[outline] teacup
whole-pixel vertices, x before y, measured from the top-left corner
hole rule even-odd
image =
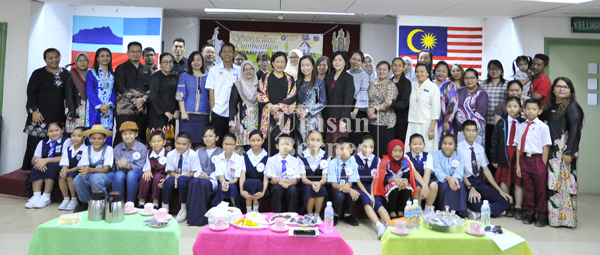
[[[403,220],[397,220],[396,219],[395,224],[394,230],[397,232],[405,232],[406,226],[406,222]]]
[[[275,229],[279,231],[283,230],[285,229],[285,225],[284,222],[288,219],[282,218],[277,218],[274,220],[275,224]]]
[[[481,223],[477,221],[471,221],[470,224],[470,229],[472,233],[480,233],[481,231]]]
[[[128,213],[133,211],[134,209],[134,203],[132,202],[128,202],[126,203],[125,204],[125,212],[127,212]]]
[[[156,220],[165,221],[169,219],[168,216],[168,210],[165,208],[160,208],[155,215]]]
[[[216,228],[221,229],[227,227],[227,225],[225,221],[225,217],[221,216],[219,216],[214,218],[215,220],[214,224]]]
[[[146,214],[152,214],[154,209],[154,205],[151,203],[146,203],[144,206],[144,208],[143,213]]]

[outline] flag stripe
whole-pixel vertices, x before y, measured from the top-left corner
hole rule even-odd
[[[466,50],[452,49],[448,49],[447,52],[450,53],[482,53],[482,50]]]
[[[482,33],[483,29],[482,27],[481,27],[447,27],[448,31],[481,31]]]
[[[457,35],[455,34],[466,35],[481,35],[482,33],[478,31],[449,31],[447,32],[450,36],[450,34]]]
[[[482,46],[482,42],[448,42],[448,46],[452,45],[469,46]]]
[[[481,43],[483,43],[483,42],[482,38],[477,39],[471,38],[472,39],[466,38],[448,38],[447,40],[448,44],[451,44],[461,42]]]
[[[448,34],[447,37],[450,38],[467,38],[478,39],[482,39],[482,35],[460,35]]]

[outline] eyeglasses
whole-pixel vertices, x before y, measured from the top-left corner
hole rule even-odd
[[[570,88],[567,86],[555,86],[555,89],[562,90],[567,90]]]
[[[487,232],[491,232],[497,234],[503,234],[503,230],[502,230],[501,226],[495,226],[492,228],[491,226],[487,226],[484,230]]]
[[[140,54],[143,52],[141,51],[128,51],[129,53],[134,54]]]
[[[167,65],[171,65],[175,62],[173,61],[163,61],[159,63]]]

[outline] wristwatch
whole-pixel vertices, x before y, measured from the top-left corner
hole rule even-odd
[[[472,185],[466,185],[467,190],[469,190],[469,192],[472,187]]]

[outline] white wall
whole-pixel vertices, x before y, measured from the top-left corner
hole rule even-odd
[[[6,56],[4,70],[3,112],[2,113],[3,124],[1,133],[2,139],[0,161],[0,175],[11,172],[21,167],[24,145],[24,135],[22,131],[24,126],[26,113],[24,98],[28,76],[27,66],[29,36],[31,11],[32,1],[12,1],[2,0],[0,6],[0,22],[4,22],[8,23],[7,32]]]
[[[374,59],[375,64],[380,61],[385,60],[389,62],[398,55],[396,54],[397,50],[397,28],[395,25],[383,24],[373,24],[363,23],[361,26],[361,32],[360,39],[361,51],[370,54]],[[351,36],[351,41],[353,40]]]
[[[185,40],[186,51],[184,54],[185,57],[188,57],[190,53],[194,51],[199,50],[204,43],[199,44],[199,39],[200,27],[198,18],[172,17],[163,17],[163,23],[162,38],[163,42],[164,50],[158,49],[154,49],[162,52],[172,52],[172,48],[171,50],[173,40],[180,37]]]
[[[500,61],[502,63],[504,70],[504,77],[510,80],[513,74],[512,69],[512,62],[517,56],[522,55],[523,50],[514,26],[512,18],[491,18],[489,19],[485,19],[484,36],[485,41],[483,51],[482,66],[483,64],[482,73],[482,79],[487,76],[487,63],[491,60],[495,59]]]
[[[35,70],[46,65],[43,56],[44,50],[48,48],[56,48],[61,54],[61,60],[60,65],[63,66],[69,64],[71,60],[71,48],[72,22],[71,5],[67,4],[46,4],[38,2],[32,2],[31,15],[31,26],[29,42],[28,76]]]

